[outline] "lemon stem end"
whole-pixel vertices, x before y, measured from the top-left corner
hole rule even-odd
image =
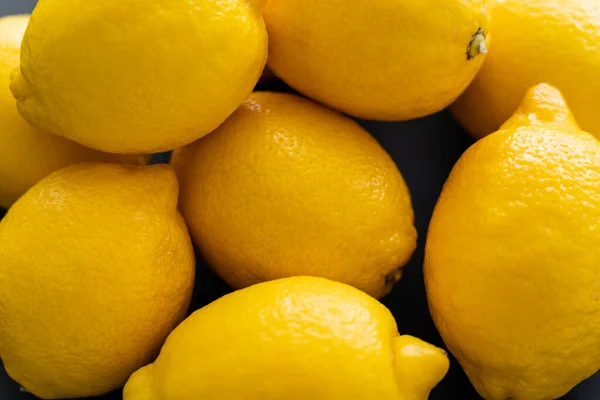
[[[473,35],[471,40],[467,48],[467,60],[471,60],[475,58],[480,55],[484,55],[488,53],[488,50],[486,40],[486,36],[483,29],[479,28],[477,32]]]
[[[10,89],[12,93],[16,100],[21,101],[25,99],[30,96],[31,92],[30,87],[28,83],[25,79],[21,72],[20,68],[16,68],[11,74]]]
[[[580,129],[563,96],[558,89],[548,84],[543,83],[534,86],[527,90],[521,103],[517,110],[513,115],[501,128],[501,130],[515,127],[537,125],[550,125],[559,126],[563,129],[576,130]]]

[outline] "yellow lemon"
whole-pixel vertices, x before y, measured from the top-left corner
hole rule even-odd
[[[261,75],[267,56],[267,33],[261,16],[262,0],[181,0],[159,1],[111,0],[100,1],[76,0],[39,0],[23,40],[20,69],[14,73],[11,87],[21,113],[32,125],[96,149],[117,153],[154,152],[169,150],[191,142],[215,129],[247,98]]]
[[[108,154],[89,149],[68,140],[41,132],[28,125],[19,115],[15,101],[9,90],[10,74],[11,70],[19,65],[19,58],[21,41],[29,20],[29,15],[21,15],[0,18],[0,207],[8,208],[27,190],[45,176],[54,171],[71,164],[86,161],[116,161],[143,164],[148,160],[142,156],[125,156]]]
[[[175,153],[173,162],[180,175],[181,185],[180,206],[195,243],[218,274],[235,288],[242,288],[262,281],[299,275],[319,276],[350,284],[376,297],[386,295],[402,274],[401,267],[407,262],[416,246],[416,233],[410,195],[401,174],[385,150],[356,122],[329,109],[294,95],[263,92],[256,92],[215,132]]]
[[[269,34],[269,68],[288,84],[302,93],[320,102],[357,117],[380,120],[407,120],[435,113],[453,102],[464,90],[475,76],[483,61],[489,30],[487,0],[381,0],[359,1],[334,0],[322,1],[288,0],[269,0],[263,13]]]
[[[530,89],[516,113],[500,130],[476,143],[459,160],[445,185],[431,221],[426,247],[425,276],[430,308],[436,324],[447,346],[461,363],[478,392],[487,400],[545,400],[558,398],[600,368],[600,339],[596,330],[600,323],[600,190],[600,141],[579,129],[559,92],[550,86],[543,84]]]
[[[398,400],[422,400],[427,398],[430,390],[442,379],[448,368],[448,360],[444,351],[413,337],[399,335],[393,316],[384,306],[369,296],[349,286],[319,278],[295,277],[260,284],[228,295],[194,313],[169,336],[156,362],[137,371],[129,380],[124,391],[124,400],[167,400],[190,399],[217,400],[307,400],[354,400],[375,399]]]
[[[113,164],[78,164],[55,172],[42,180],[17,201],[0,224],[0,356],[9,375],[30,392],[44,399],[68,398],[99,395],[123,385],[132,373],[155,357],[168,334],[185,316],[192,292],[195,265],[192,245],[184,223],[176,208],[178,187],[175,175],[168,166],[141,167]]]
[[[452,107],[452,111],[458,120],[474,137],[479,138],[496,131],[516,110],[526,90],[533,85],[545,82],[558,88],[564,95],[579,125],[586,131],[600,138],[600,115],[598,111],[598,99],[600,95],[600,10],[598,0],[490,0],[490,6],[493,17],[494,40],[493,48],[474,82]]]

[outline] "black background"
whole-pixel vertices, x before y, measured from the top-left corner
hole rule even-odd
[[[405,270],[404,278],[383,302],[394,313],[401,333],[413,335],[439,346],[444,346],[429,316],[424,289],[422,270],[424,244],[428,223],[434,206],[443,184],[456,160],[472,141],[453,120],[449,113],[443,112],[424,119],[402,123],[360,122],[370,131],[392,156],[406,180],[412,194],[419,237],[418,248]],[[452,360],[451,370],[446,377],[432,392],[430,400],[480,400],[456,361]],[[211,272],[203,262],[199,260],[196,290],[191,310],[200,308],[231,290]],[[600,374],[597,374],[571,391],[563,400],[583,400],[600,399]],[[9,379],[0,364],[0,400],[35,400],[34,396],[20,392],[19,385]],[[37,0],[0,0],[0,15],[31,12]],[[117,391],[96,400],[121,400],[121,392]],[[566,369],[572,360],[564,360]],[[285,86],[271,88],[285,90]]]

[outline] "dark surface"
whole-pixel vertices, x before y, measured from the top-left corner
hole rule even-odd
[[[447,112],[441,113],[421,120],[404,123],[389,123],[361,122],[369,130],[389,152],[403,174],[411,191],[416,217],[416,225],[419,235],[419,246],[413,258],[406,268],[404,278],[389,296],[383,300],[384,304],[391,309],[397,321],[401,333],[413,335],[439,346],[444,346],[429,316],[424,289],[422,270],[424,241],[430,216],[443,184],[453,165],[461,154],[473,141],[464,133]],[[450,371],[444,380],[435,388],[430,397],[431,400],[474,400],[481,399],[475,392],[458,364],[453,360]],[[230,289],[221,281],[200,261],[198,267],[197,285],[191,310],[199,308],[227,293]],[[573,389],[563,400],[587,400],[600,399],[600,373]],[[0,367],[0,400],[34,400],[33,396],[20,392],[19,385],[11,381]],[[0,16],[15,13],[31,12],[36,0],[0,0]],[[119,391],[96,400],[122,400]],[[564,360],[566,366],[572,360]]]

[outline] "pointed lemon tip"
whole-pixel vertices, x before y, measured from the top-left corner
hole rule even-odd
[[[509,119],[503,127],[503,129],[509,126],[518,126],[544,124],[553,125],[561,125],[567,128],[572,128],[579,129],[573,115],[570,110],[562,94],[557,88],[545,83],[541,83],[528,89],[519,107],[511,119]]]
[[[30,87],[24,76],[22,74],[20,68],[17,68],[12,71],[11,75],[10,84],[10,89],[13,95],[17,101],[22,101],[29,97],[31,93]]]
[[[429,393],[445,376],[449,368],[449,360],[445,351],[419,339],[408,335],[403,335],[395,338],[393,346],[394,356],[394,364],[395,372],[400,389],[409,398],[420,399],[427,398]]]
[[[141,167],[143,172],[148,173],[147,178],[149,182],[148,187],[157,200],[161,200],[168,208],[176,208],[179,194],[179,183],[174,169],[169,164],[156,164],[148,166]]]
[[[544,111],[548,110],[556,112],[561,111],[568,110],[567,104],[561,92],[550,84],[542,83],[528,89],[523,99],[522,106],[526,112],[534,112],[540,110]]]
[[[156,400],[152,390],[151,371],[152,364],[138,370],[130,377],[123,390],[123,400]]]

